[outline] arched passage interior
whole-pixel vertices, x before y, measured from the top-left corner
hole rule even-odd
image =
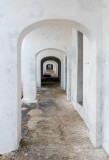
[[[55,77],[58,77],[58,63],[54,61],[47,61],[43,63],[43,75],[47,70],[50,71],[47,69],[53,70],[53,71],[55,75]],[[52,74],[51,75],[52,77]]]
[[[88,37],[90,41],[90,47],[92,47],[92,48],[90,48],[91,49],[90,52],[93,50],[93,54],[91,55],[92,56],[92,59],[91,60],[93,59],[94,61],[95,57],[94,54],[96,54],[96,47],[95,48],[94,39],[91,37],[90,31],[87,30],[87,28],[84,28],[84,26],[78,25],[76,26],[77,27],[77,29],[72,29],[72,34],[73,34],[72,41],[74,41],[74,44],[72,42],[73,48],[74,50],[73,50],[73,53],[74,55],[73,56],[76,57],[76,53],[79,50],[76,48],[76,45],[77,45],[77,41],[76,41],[76,43],[75,43],[75,40],[78,40],[78,38],[77,38],[77,33],[78,32],[77,29],[79,30],[79,27],[80,27],[80,31],[81,31],[81,33],[85,33]],[[83,112],[83,115],[81,114],[81,109],[78,109],[77,105],[75,105],[77,103],[76,100],[74,96],[73,97],[70,97],[72,99],[72,101],[77,111],[78,110],[79,113],[86,122],[85,117],[83,116],[84,115],[84,111],[82,111]],[[71,55],[67,56],[67,73],[68,73],[71,67],[71,65],[74,65],[71,63],[71,59],[74,60],[72,59],[72,54]],[[66,88],[67,88],[67,94],[71,92],[70,80],[71,80],[71,77],[70,77],[71,76],[71,73],[69,75],[67,74],[67,87]],[[96,134],[93,131],[95,131],[96,132],[95,129],[94,130],[92,129],[92,130],[90,130],[91,131],[91,134],[90,134],[91,135],[91,139],[93,143],[96,146],[96,143],[97,142],[96,139],[97,137],[96,137]],[[95,78],[95,80],[94,81],[96,81],[96,76],[94,75],[95,74],[96,70],[94,70],[95,72],[92,72],[94,77],[93,78]],[[94,128],[92,127],[95,124],[92,122],[92,124],[89,126],[90,128]],[[95,87],[93,89],[94,92],[97,92],[95,91],[96,88]],[[93,39],[93,43],[91,43]],[[93,87],[95,83],[93,83]],[[75,47],[77,50],[75,50]],[[39,83],[39,86],[40,86],[40,83]],[[92,83],[89,84],[92,85]],[[95,98],[92,96],[93,97],[92,99]],[[93,103],[96,103],[93,101]],[[90,121],[92,121],[91,118]],[[94,135],[96,138],[94,138]],[[66,51],[69,52],[69,51]],[[90,65],[92,62],[91,62]],[[72,73],[75,74],[75,73]],[[91,92],[90,92],[89,95]],[[99,144],[99,141],[98,141]],[[73,27],[75,26],[75,25]],[[94,67],[94,65],[93,66]],[[71,85],[73,85],[71,84]],[[91,94],[91,95],[93,95]],[[100,130],[98,129],[98,130]],[[76,52],[75,51],[76,51]],[[36,73],[37,74],[37,73]],[[38,76],[37,76],[38,77]],[[39,76],[40,77],[40,76]],[[37,81],[38,82],[38,81]],[[39,81],[40,82],[40,81]],[[37,83],[38,84],[38,83]],[[96,117],[96,116],[95,116]],[[95,118],[96,119],[96,118]],[[100,132],[99,132],[100,133]]]
[[[37,83],[37,87],[41,87],[41,61],[42,59],[46,59],[48,57],[53,57],[58,60],[58,63],[59,61],[61,65],[60,65],[61,67],[58,67],[58,75],[60,75],[59,78],[60,82],[60,86],[65,89],[66,82],[65,79],[65,75],[66,77],[65,72],[65,66],[66,68],[65,61],[65,55],[64,51],[60,50],[56,48],[49,48],[45,49],[36,54],[36,63],[37,61],[36,68],[36,73],[37,71],[36,76],[37,74],[36,79]],[[59,73],[59,68],[60,68],[60,72]],[[40,68],[40,70],[37,69]]]
[[[50,82],[53,83],[53,82],[60,82],[61,81],[61,61],[58,58],[55,57],[46,57],[41,60],[41,83],[44,84],[45,81],[46,83],[48,82],[49,84]],[[43,74],[43,65],[46,61],[54,61],[54,62],[57,62],[58,65],[58,77],[51,77],[50,73],[49,75],[46,74],[46,75],[44,76],[44,74]],[[46,76],[46,77],[45,77]],[[49,77],[48,77],[49,76]]]
[[[21,66],[21,56],[20,58],[22,47],[22,43],[26,35],[37,28],[39,28],[47,24],[52,25],[61,23],[64,27],[65,24],[67,24],[70,26],[71,26],[72,36],[74,43],[72,43],[73,47],[73,49],[72,50],[63,50],[67,53],[71,53],[71,55],[67,56],[67,65],[71,64],[70,63],[74,66],[75,62],[72,63],[71,58],[72,52],[73,54],[73,58],[76,57],[77,48],[76,47],[75,43],[76,43],[75,39],[77,38],[77,30],[81,31],[83,33],[87,36],[90,41],[90,57],[91,55],[90,62],[90,72],[91,78],[90,76],[89,90],[89,94],[91,98],[90,101],[88,98],[88,102],[92,101],[91,106],[86,106],[92,109],[91,110],[90,114],[93,114],[93,121],[92,119],[88,120],[90,121],[89,129],[90,127],[91,139],[92,141],[95,146],[99,146],[100,143],[99,138],[100,134],[101,134],[100,130],[99,113],[99,107],[97,107],[97,100],[98,92],[96,84],[97,80],[96,69],[96,54],[97,54],[95,42],[91,35],[92,35],[89,29],[80,23],[70,20],[45,20],[43,21],[37,22],[25,28],[21,33],[18,40],[18,59],[17,57],[18,63],[18,70],[17,75],[18,77],[16,78],[18,83],[16,89],[17,90],[16,95],[16,99],[13,112],[15,116],[15,118],[13,118],[9,125],[11,129],[10,128],[10,132],[9,136],[12,143],[11,147],[9,144],[7,151],[12,150],[13,150],[18,147],[19,142],[21,138],[21,133],[20,129],[21,127],[21,123],[20,119],[21,119],[20,113],[21,111],[20,107],[21,103],[20,91],[21,79],[20,74],[21,74],[20,70]],[[53,48],[57,47],[52,45],[51,46],[47,46],[43,43],[44,44],[43,48],[40,48],[40,47],[33,53],[35,54],[39,52],[45,48]],[[76,109],[77,109],[77,102],[74,96],[70,98],[72,98],[72,101]],[[13,123],[13,119],[14,121],[16,119],[16,127],[11,127]],[[70,79],[70,74],[68,78],[67,79],[67,84]],[[11,133],[15,133],[13,134],[16,135],[13,139],[13,137]],[[5,134],[3,138],[3,139],[7,139],[7,138]],[[69,70],[71,68],[67,66],[67,70]],[[33,98],[32,100],[36,99],[36,96],[34,96]],[[76,73],[74,71],[73,73],[74,77]],[[4,152],[5,149],[2,149],[4,150],[0,152]],[[73,91],[75,91],[73,85]],[[97,127],[96,124],[99,124]],[[72,78],[72,82],[74,81]],[[63,48],[65,49],[67,47]],[[7,142],[9,140],[5,141]],[[35,65],[35,60],[34,63]],[[85,117],[85,112],[84,115]]]

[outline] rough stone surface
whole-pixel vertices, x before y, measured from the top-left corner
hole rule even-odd
[[[22,136],[26,136],[28,132],[28,126],[24,126],[27,124],[30,117],[30,115],[28,113],[29,111],[35,109],[36,108],[36,104],[35,103],[31,104],[29,104],[23,103],[22,106]]]
[[[38,89],[38,103],[37,107],[29,112],[30,118],[27,125],[26,125],[29,129],[29,131],[27,135],[22,139],[19,149],[15,152],[11,152],[10,154],[3,155],[0,159],[1,160],[3,159],[8,160],[63,160],[109,160],[109,156],[102,150],[104,149],[94,149],[94,148],[89,139],[89,131],[85,124],[78,114],[74,109],[72,103],[66,100],[66,96],[64,90],[59,87],[53,86],[55,87],[48,88],[44,88]]]

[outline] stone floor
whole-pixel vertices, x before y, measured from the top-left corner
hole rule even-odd
[[[55,74],[54,70],[51,70],[49,69],[45,71],[44,74],[50,74],[52,78],[53,77],[57,77],[56,72]]]
[[[85,124],[76,111],[75,111],[71,102],[67,102],[66,97],[65,91],[59,87],[55,86],[51,87],[50,86],[48,87],[44,87],[40,89],[39,87],[38,92],[38,104],[26,113],[29,115],[29,119],[27,123],[26,123],[24,119],[23,122],[22,126],[24,127],[28,127],[28,132],[27,134],[23,136],[19,149],[15,152],[11,152],[10,154],[1,155],[1,156],[0,160],[2,159],[9,160],[109,160],[109,156],[104,152],[102,148],[100,149],[94,149],[94,148],[90,141],[89,136],[89,131]],[[23,110],[25,110],[24,107]]]

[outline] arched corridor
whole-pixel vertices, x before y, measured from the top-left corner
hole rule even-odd
[[[46,57],[42,59],[41,62],[41,84],[44,85],[48,85],[58,82],[56,83],[61,83],[62,85],[61,78],[61,62],[58,58],[54,57]],[[47,67],[45,73],[44,70],[44,63],[47,62],[48,60],[48,63],[46,67]],[[58,73],[56,77],[56,73],[53,69],[54,69],[55,66],[57,71]],[[52,63],[53,62],[58,63],[56,65],[58,66],[56,66]],[[52,65],[52,70],[51,68],[50,70],[49,65]],[[50,64],[51,61],[52,64]]]
[[[12,158],[10,152],[14,154],[14,159],[28,160],[25,158],[42,160],[49,159],[63,159],[86,160],[90,157],[91,160],[104,159],[109,158],[105,153],[109,154],[109,110],[108,106],[109,92],[108,64],[109,59],[108,53],[109,49],[108,44],[109,38],[109,34],[108,30],[109,26],[108,20],[109,16],[109,5],[108,0],[72,0],[51,0],[27,0],[16,0],[15,2],[1,1],[0,18],[1,23],[0,28],[0,102],[0,150],[1,158]],[[27,155],[23,156],[23,152]],[[6,156],[5,153],[10,153]]]

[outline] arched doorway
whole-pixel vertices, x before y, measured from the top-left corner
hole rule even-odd
[[[60,82],[61,80],[61,62],[58,58],[54,57],[46,57],[42,59],[41,62],[41,83],[42,85],[47,84],[49,85],[54,83],[55,82]],[[52,61],[57,62],[58,66],[58,77],[54,76],[55,77],[51,76],[50,71],[48,75],[47,71],[46,74],[43,74],[43,64],[47,61]],[[47,68],[48,70],[51,69],[53,70],[53,65],[52,65],[52,68],[50,68],[48,68],[49,66],[48,65],[50,65],[50,67],[51,67],[51,66],[49,63],[47,66]]]
[[[79,31],[87,36],[90,42],[90,47],[92,47],[90,51],[93,50],[93,55],[90,56],[94,57],[91,59],[95,58],[96,50],[95,44],[95,40],[94,40],[92,35],[90,31],[84,26],[78,23],[76,23],[73,21],[69,21],[65,20],[67,22],[69,22],[70,26],[71,24],[73,28],[77,28],[75,29],[77,30],[73,29],[76,31],[79,30]],[[92,126],[95,124],[92,122],[90,130],[91,130],[91,135],[91,139],[94,145],[96,146],[97,145],[96,141],[97,142],[99,143],[100,141],[96,139],[97,138],[95,133],[92,133],[93,131]],[[93,75],[95,80],[95,83],[93,83],[93,87],[95,85],[96,86],[96,77],[97,76]],[[69,64],[70,57],[67,57],[67,64]],[[96,87],[94,91],[93,89],[93,92],[96,93]],[[94,74],[96,72],[96,69],[94,70],[95,72],[91,72]],[[90,95],[91,93],[92,95],[93,98],[91,99],[95,98],[93,97],[94,93],[93,95],[90,91]],[[98,117],[95,116],[95,122],[97,119],[96,118]],[[24,36],[22,32],[22,34],[24,37],[25,33],[24,32]],[[60,22],[64,22],[64,20],[63,20]],[[97,129],[97,130],[101,130],[99,129],[101,128]],[[50,24],[52,22],[51,20]],[[92,102],[95,103],[95,101]],[[93,137],[95,136],[96,138]],[[43,25],[43,22],[42,23]],[[45,26],[45,23],[44,24]],[[36,25],[35,26],[36,28]],[[67,82],[68,84],[68,81]],[[75,105],[75,102],[74,103]]]
[[[18,123],[17,124],[17,129],[18,141],[17,145],[18,145],[21,138],[21,129],[20,131],[21,125],[21,118],[20,114],[21,110],[20,108],[21,102],[20,92],[21,92],[20,88],[21,84],[21,76],[20,78],[21,70],[21,58],[20,60],[22,41],[23,43],[24,38],[27,34],[33,30],[41,25],[45,25],[45,23],[51,23],[55,20],[48,20],[46,21],[38,22],[30,26],[25,28],[20,35],[18,41],[18,59],[17,57],[18,63],[18,67],[17,65],[18,70],[17,75],[18,75],[17,84],[17,106],[18,104],[17,112],[18,110],[17,114],[18,118],[17,116]],[[99,106],[98,108],[96,102],[95,98],[94,98],[97,93],[96,94],[96,66],[94,63],[93,67],[93,71],[90,72],[94,75],[91,77],[93,77],[90,84],[93,84],[94,87],[90,90],[91,99],[93,100],[94,99],[93,103],[91,107],[95,114],[94,115],[93,122],[91,119],[91,126],[89,127],[91,132],[91,139],[93,143],[95,146],[99,146],[100,142],[98,137],[101,135],[100,128],[101,124],[98,117],[100,116],[99,113]],[[56,21],[60,22],[59,21],[65,24],[65,22],[74,28],[75,28],[83,33],[88,37],[90,41],[90,45],[91,49],[90,51],[93,51],[91,57],[92,57],[91,60],[95,60],[96,62],[96,46],[95,41],[92,36],[90,30],[88,30],[85,26],[81,25],[83,24],[75,23],[75,21],[69,20],[56,20]],[[96,124],[99,124],[98,127],[96,127]],[[94,62],[90,63],[93,64],[93,63]],[[93,72],[94,70],[95,72]],[[37,25],[38,23],[38,26]],[[75,105],[75,102],[74,103]],[[95,123],[96,122],[98,123]]]

